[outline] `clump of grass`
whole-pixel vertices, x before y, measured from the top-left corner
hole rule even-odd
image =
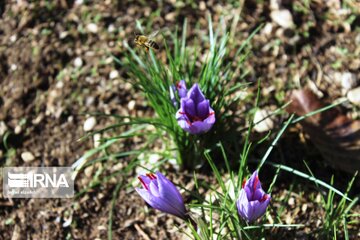
[[[130,80],[134,87],[144,93],[150,105],[156,113],[156,117],[145,123],[150,124],[163,131],[158,132],[169,149],[175,147],[177,163],[186,168],[194,168],[205,162],[204,153],[205,149],[215,149],[216,144],[221,140],[227,144],[238,145],[239,135],[235,125],[234,116],[231,111],[234,106],[239,104],[240,94],[238,94],[247,84],[241,80],[244,76],[234,82],[234,73],[238,72],[248,52],[249,41],[253,37],[257,30],[245,41],[236,52],[233,61],[237,61],[238,66],[235,70],[231,66],[232,62],[224,62],[229,52],[227,47],[228,39],[228,34],[219,35],[219,31],[214,33],[211,19],[209,16],[209,29],[208,42],[210,46],[206,55],[206,60],[199,66],[201,56],[198,54],[200,46],[196,46],[191,48],[186,46],[187,25],[185,20],[183,27],[182,37],[180,39],[176,34],[171,34],[172,48],[164,41],[168,65],[160,61],[152,51],[144,55],[128,46],[129,53],[123,61],[118,60],[119,65],[126,69]],[[184,131],[178,126],[175,114],[178,109],[170,99],[169,89],[180,80],[185,80],[188,87],[197,82],[216,113],[216,123],[210,131],[201,135],[192,135]],[[133,124],[138,124],[139,119]]]

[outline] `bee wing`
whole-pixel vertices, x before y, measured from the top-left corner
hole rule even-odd
[[[159,30],[153,32],[147,37],[150,39],[155,37],[159,32]]]

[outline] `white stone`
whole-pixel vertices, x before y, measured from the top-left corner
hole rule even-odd
[[[154,153],[155,154],[150,154],[149,156],[149,160],[148,160],[150,164],[154,164],[158,163],[158,162],[161,158],[162,157],[158,154]]]
[[[111,33],[115,31],[115,26],[112,24],[111,23],[108,27],[108,32]]]
[[[283,28],[292,28],[294,25],[293,19],[291,14],[289,10],[283,9],[281,10],[276,10],[272,11],[270,15],[271,15],[272,20]]]
[[[67,219],[64,218],[65,221],[64,222],[62,225],[63,228],[69,227],[71,225],[72,221],[72,215]]]
[[[94,165],[89,165],[91,166],[86,167],[84,171],[85,175],[89,178],[91,178],[93,175]]]
[[[60,33],[59,36],[60,39],[63,39],[67,37],[69,33],[66,31],[64,31]]]
[[[88,117],[84,123],[83,127],[84,131],[91,131],[95,126],[97,122],[95,117],[89,117],[89,119]]]
[[[263,34],[268,36],[271,35],[273,28],[273,27],[272,23],[268,22],[268,24],[267,22],[262,30],[262,32]]]
[[[74,63],[74,65],[77,69],[78,68],[82,67],[83,63],[83,61],[80,57],[76,57],[78,58],[75,58]]]
[[[24,162],[30,162],[34,160],[35,159],[34,155],[30,152],[26,151],[28,152],[25,152],[21,153],[21,157]]]
[[[110,79],[114,79],[119,77],[119,72],[116,70],[112,70],[109,75],[109,76]]]
[[[347,93],[347,97],[350,102],[356,105],[360,106],[360,87],[356,87],[358,88],[355,88],[351,90]]]
[[[131,100],[130,102],[129,100],[128,107],[129,110],[133,110],[135,108],[136,102],[135,100]]]
[[[10,39],[11,42],[15,42],[17,39],[17,35],[15,34],[11,36]]]
[[[350,72],[343,72],[341,76],[341,85],[343,89],[348,90],[349,90],[355,87],[357,83],[356,75]]]
[[[17,135],[21,133],[22,129],[23,128],[19,125],[17,125],[14,130],[14,133]]]
[[[87,28],[88,31],[92,33],[97,33],[98,31],[98,26],[94,23],[89,23],[86,28]]]
[[[97,133],[93,135],[93,139],[94,145],[95,148],[99,147],[101,144],[101,134],[99,133]]]
[[[279,10],[281,4],[281,0],[270,0],[270,9],[273,10]]]
[[[8,129],[4,121],[0,121],[0,137],[2,137]]]
[[[274,122],[271,117],[267,117],[272,113],[268,110],[264,109],[260,109],[256,111],[254,118],[254,123],[257,125],[254,125],[254,130],[260,133],[262,132],[266,132],[274,128]]]
[[[359,45],[360,43],[360,33],[358,33],[355,38],[355,44]]]
[[[17,69],[17,65],[15,64],[11,64],[10,69],[12,71],[16,71]]]
[[[107,64],[111,64],[113,61],[113,57],[109,57],[105,59],[105,63]]]
[[[204,1],[200,1],[199,4],[199,9],[202,11],[206,10],[206,3]]]
[[[64,87],[64,82],[62,81],[57,81],[55,87],[56,85],[56,88],[60,89]]]

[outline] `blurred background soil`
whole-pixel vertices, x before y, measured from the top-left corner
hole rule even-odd
[[[359,86],[360,72],[360,5],[358,1],[297,1],[245,1],[244,5],[237,1],[109,1],[64,0],[54,1],[18,1],[0,2],[0,136],[3,140],[0,145],[0,166],[69,166],[97,143],[91,138],[77,142],[88,131],[100,129],[112,123],[113,118],[97,118],[87,115],[91,113],[100,113],[126,115],[152,115],[141,95],[127,82],[125,70],[116,64],[110,54],[122,57],[124,40],[132,44],[137,20],[141,21],[148,31],[166,27],[174,31],[176,25],[182,26],[184,19],[188,20],[189,42],[193,41],[195,25],[201,30],[207,31],[207,14],[211,13],[215,27],[219,24],[221,16],[229,27],[234,17],[240,16],[238,24],[231,27],[236,33],[238,44],[247,38],[254,29],[263,23],[262,28],[252,41],[253,50],[245,64],[250,71],[247,81],[252,82],[262,79],[262,96],[261,107],[280,106],[284,101],[287,89],[295,85],[310,85],[319,96],[329,101],[346,96],[347,91]],[[106,239],[112,195],[117,182],[129,183],[128,178],[136,177],[134,172],[127,175],[120,175],[104,184],[88,191],[77,199],[0,199],[0,239]],[[150,209],[133,191],[131,187],[121,189],[114,207],[113,234],[114,239],[177,239],[182,237],[176,226],[183,224],[179,220]],[[287,215],[286,223],[304,223],[307,227],[300,230],[276,230],[272,236],[286,236],[294,238],[311,239],[311,234],[321,223],[319,216],[321,212],[316,202],[308,200],[317,197],[317,189],[307,190],[307,196],[293,196],[285,203]],[[272,157],[302,163],[304,150],[314,158],[321,159],[320,155],[310,143],[302,141],[297,129],[293,129],[282,141]],[[105,174],[126,167],[126,161],[118,162],[114,160],[106,165],[102,164],[87,168],[79,177],[75,187],[78,192],[86,187],[100,168]],[[333,171],[329,166],[322,166],[313,172],[327,181],[331,178],[326,170]],[[191,184],[191,174],[184,173],[181,177],[169,174],[171,179],[176,179],[176,183]],[[343,190],[351,176],[339,171],[336,179]],[[359,109],[347,104],[344,110],[346,114],[359,119]],[[288,185],[285,180],[284,186],[279,185],[276,193],[279,198],[289,193],[284,190]],[[120,147],[131,148],[136,141]],[[259,158],[266,149],[259,148]],[[296,186],[297,191],[301,192],[302,186]],[[204,173],[203,179],[211,178]],[[302,146],[293,146],[300,142]],[[272,211],[280,207],[275,205]]]

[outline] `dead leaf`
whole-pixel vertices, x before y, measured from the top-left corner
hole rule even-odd
[[[352,173],[356,171],[360,171],[360,121],[351,119],[342,113],[339,108],[333,108],[331,109],[309,117],[301,121],[300,123],[307,135],[309,135],[310,139],[319,150],[325,159],[334,167]],[[294,90],[289,95],[289,99],[293,101],[286,110],[290,113],[294,113],[301,116],[323,107],[327,105],[320,100],[310,90],[304,89],[306,90]]]

